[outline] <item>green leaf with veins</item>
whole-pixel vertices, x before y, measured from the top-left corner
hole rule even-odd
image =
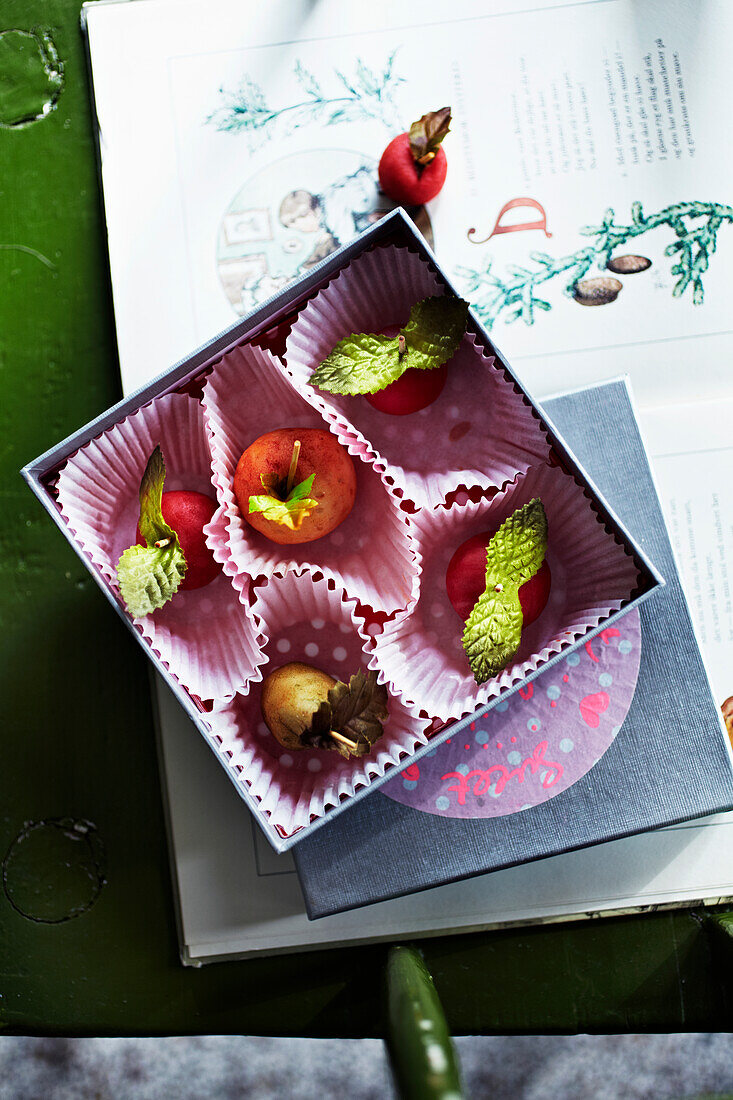
[[[399,378],[405,369],[401,362],[398,339],[372,334],[354,334],[341,340],[311,376],[310,382],[313,386],[332,393],[347,395],[356,395],[373,393],[384,388]]]
[[[140,618],[163,606],[177,591],[185,575],[187,564],[176,533],[165,521],[162,514],[162,495],[166,472],[165,465],[160,447],[156,446],[149,459],[141,481],[139,492],[140,509],[138,526],[147,546],[134,545],[125,550],[118,562],[117,573],[121,596],[133,618]]]
[[[503,523],[487,546],[486,584],[500,583],[504,580],[520,587],[539,571],[546,555],[548,526],[544,506],[539,498],[534,498],[518,509]]]
[[[519,588],[538,572],[545,558],[547,546],[547,519],[541,499],[535,498],[512,514],[498,530],[487,547],[486,586],[467,619],[462,642],[477,684],[482,684],[504,668],[519,649],[523,619],[519,595]]]
[[[312,490],[315,474],[311,474],[308,478],[293,487],[283,500],[277,495],[275,486],[262,475],[261,480],[263,487],[268,490],[267,495],[255,495],[249,497],[249,513],[261,513],[267,519],[285,526],[291,530],[298,530],[304,520],[318,505],[318,501],[308,495]]]
[[[404,358],[407,367],[421,369],[435,369],[451,359],[457,350],[466,329],[468,310],[468,303],[462,299],[449,296],[426,298],[412,306],[409,320],[402,332],[408,349]]]
[[[447,362],[456,352],[466,328],[468,305],[464,300],[447,295],[428,298],[413,305],[407,324],[395,338],[371,334],[354,334],[341,340],[310,377],[310,383],[317,388],[336,394],[349,395],[371,394],[383,389],[399,378],[408,368],[435,369]]]
[[[128,610],[136,620],[163,606],[175,594],[185,574],[186,566],[184,555],[176,543],[163,548],[132,546],[125,550],[118,563],[117,570],[120,592]]]
[[[489,588],[482,594],[469,615],[463,635],[463,645],[477,684],[483,684],[504,668],[519,648],[523,619],[517,588],[506,587],[500,594]]]

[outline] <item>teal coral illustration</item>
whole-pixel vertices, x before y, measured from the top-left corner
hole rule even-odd
[[[667,226],[675,236],[665,249],[665,255],[676,259],[670,271],[677,279],[672,294],[678,298],[690,290],[694,305],[702,305],[704,298],[703,278],[717,245],[717,234],[722,225],[733,223],[733,207],[711,202],[683,202],[668,206],[656,214],[645,217],[641,202],[633,202],[630,224],[616,224],[614,209],[608,208],[600,225],[582,227],[581,235],[595,238],[592,244],[558,259],[539,251],[531,252],[529,258],[535,266],[510,266],[503,277],[495,274],[490,261],[481,269],[459,266],[455,270],[463,291],[483,323],[489,328],[500,318],[508,323],[521,319],[527,326],[535,323],[537,313],[552,309],[550,301],[540,295],[539,288],[556,278],[563,277],[565,295],[580,300],[578,285],[595,264],[600,270],[607,269],[619,249],[654,229]]]
[[[273,107],[268,101],[261,86],[247,73],[234,90],[219,89],[224,103],[205,120],[219,130],[245,135],[253,152],[276,136],[283,138],[306,125],[335,126],[344,123],[373,120],[383,123],[389,129],[400,129],[399,116],[394,97],[396,88],[405,81],[395,71],[396,50],[389,55],[382,71],[373,70],[357,57],[352,76],[338,69],[333,70],[330,86],[326,87],[298,59],[293,70],[302,95],[294,102]]]

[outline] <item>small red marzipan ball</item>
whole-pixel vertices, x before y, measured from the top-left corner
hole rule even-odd
[[[179,591],[197,589],[209,584],[219,573],[221,567],[215,560],[205,541],[203,528],[211,519],[216,508],[215,500],[197,491],[181,491],[163,492],[161,502],[163,518],[176,533],[187,564],[185,576],[179,587]],[[138,528],[137,544],[147,545]]]
[[[380,160],[378,170],[380,186],[385,194],[403,206],[421,205],[431,200],[439,193],[445,181],[447,172],[447,159],[442,147],[438,147],[434,158],[419,171],[410,147],[410,136],[408,131],[393,139],[386,148]]]
[[[485,578],[486,568],[486,547],[496,532],[491,531],[478,534],[468,539],[453,554],[446,571],[446,589],[451,604],[464,622],[468,619],[470,613],[486,586]],[[546,559],[537,573],[519,589],[519,598],[523,616],[523,626],[528,626],[539,617],[547,603],[551,585],[551,573]]]
[[[548,601],[551,585],[551,572],[546,558],[540,569],[531,579],[521,586],[518,593],[523,615],[523,625],[527,626],[534,622],[542,613]]]
[[[429,370],[409,368],[395,381],[376,393],[364,395],[369,404],[380,411],[393,415],[406,415],[420,410],[435,401],[444,388],[447,377],[447,363],[438,368]]]

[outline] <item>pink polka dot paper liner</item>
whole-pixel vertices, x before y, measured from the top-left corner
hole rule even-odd
[[[445,294],[445,288],[427,264],[407,249],[384,247],[359,255],[301,311],[287,340],[286,367],[297,386],[338,430],[354,435],[361,449],[417,506],[434,506],[458,486],[499,487],[547,457],[548,442],[533,409],[469,332],[448,367],[447,381],[441,395],[427,408],[405,416],[393,416],[373,408],[365,398],[333,395],[310,386],[309,377],[340,339],[353,333],[389,331],[407,322],[411,306],[424,297]]]
[[[284,836],[288,836],[381,775],[419,745],[426,743],[425,723],[417,719],[391,694],[388,702],[390,714],[383,736],[368,756],[346,760],[335,752],[319,750],[290,751],[282,747],[267,729],[261,714],[261,688],[253,682],[246,693],[241,693],[206,717],[221,746],[221,751],[231,754],[232,763],[240,770],[240,778],[260,804],[260,808]],[[356,601],[329,587],[328,580],[290,571],[284,576],[276,575],[256,590],[253,610],[264,639],[265,664],[259,671],[264,674],[294,660],[317,666],[337,678],[346,680],[360,668],[366,669],[368,635],[364,621],[356,612]]]
[[[639,672],[642,639],[638,611],[631,611],[616,623],[491,710],[421,758],[381,787],[382,794],[414,809],[444,817],[469,819],[505,816],[536,806],[570,788],[598,762],[614,741],[631,706]]]
[[[220,505],[214,513],[210,522],[203,528],[207,544],[212,551],[214,558],[222,567],[222,571],[226,575],[244,603],[250,602],[250,594],[252,579],[248,573],[240,572],[232,559],[229,549],[226,506]]]
[[[583,489],[559,467],[536,466],[492,498],[419,512],[411,518],[419,565],[419,597],[411,611],[385,623],[382,633],[374,639],[371,667],[382,669],[390,686],[412,712],[443,721],[462,717],[537,669],[552,656],[595,627],[629,600],[639,577],[632,559],[599,522]],[[553,577],[549,600],[541,616],[523,631],[521,644],[512,664],[482,686],[476,685],[461,643],[464,624],[449,602],[445,582],[446,569],[454,551],[468,538],[485,531],[495,531],[510,514],[536,496],[541,498],[549,521],[547,560]]]
[[[392,613],[407,606],[412,598],[417,570],[408,527],[398,498],[371,464],[363,459],[352,436],[334,433],[351,454],[357,477],[357,494],[352,512],[332,533],[309,543],[281,547],[253,529],[241,514],[233,489],[234,474],[242,452],[262,434],[283,427],[330,428],[319,412],[300,395],[269,352],[253,347],[236,348],[216,364],[205,385],[203,400],[213,462],[214,483],[225,523],[210,529],[210,543],[218,560],[232,563],[224,566],[229,575],[269,576],[291,569],[312,569],[320,571],[363,603]]]
[[[83,549],[119,595],[116,566],[123,551],[135,542],[139,505],[138,495],[140,481],[149,457],[156,445],[160,443],[167,469],[164,491],[187,488],[213,497],[209,451],[200,403],[187,395],[173,394],[162,396],[97,437],[69,459],[59,477],[58,498],[63,517]],[[262,656],[255,625],[246,603],[242,603],[223,573],[204,588],[180,592],[164,607],[135,622],[136,627],[175,678],[193,694],[203,699],[222,698],[232,694],[251,677]]]

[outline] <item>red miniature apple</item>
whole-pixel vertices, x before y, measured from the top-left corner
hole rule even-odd
[[[171,491],[162,493],[161,509],[164,520],[176,533],[186,561],[186,573],[179,586],[180,591],[197,589],[210,583],[220,572],[220,567],[206,543],[203,528],[211,519],[217,504],[212,498],[196,491]],[[136,537],[137,544],[145,546],[146,542],[138,527]]]
[[[409,131],[399,135],[390,142],[381,157],[378,169],[380,187],[385,194],[403,206],[421,205],[433,199],[441,190],[447,174],[447,158],[440,144],[450,129],[451,109],[446,107],[436,112],[429,112],[411,126]]]
[[[343,522],[352,509],[356,493],[356,472],[349,453],[329,430],[304,428],[283,428],[266,433],[253,442],[241,455],[234,478],[234,491],[242,514],[249,524],[272,541],[279,544],[294,544],[312,541],[328,534]]]
[[[447,379],[447,364],[428,371],[410,367],[395,381],[375,393],[364,395],[367,402],[378,411],[392,415],[407,415],[420,410],[433,403],[440,395]],[[395,325],[382,329],[381,335],[392,337],[399,335],[400,327]]]
[[[447,363],[440,367],[429,371],[413,368],[407,369],[397,380],[381,390],[365,396],[369,404],[379,411],[393,415],[408,415],[426,407],[436,400],[444,388],[448,372]]]
[[[453,554],[446,571],[446,590],[451,603],[461,619],[465,621],[485,588],[486,560],[486,548],[496,531],[480,533],[466,540]],[[552,576],[546,559],[537,573],[519,589],[518,593],[523,615],[523,625],[527,626],[536,620],[543,611],[548,599]]]
[[[310,384],[326,392],[348,396],[364,396],[375,409],[393,415],[406,415],[424,408],[437,399],[445,385],[448,365],[458,350],[466,330],[469,303],[452,295],[436,295],[414,302],[404,327],[392,324],[375,333],[353,333],[339,341],[311,375]]]
[[[413,368],[406,369],[402,375],[393,382],[372,394],[364,394],[365,398],[370,405],[379,411],[391,415],[409,415],[430,405],[439,397],[446,383],[448,371],[448,364],[444,362],[441,366],[428,370]],[[391,338],[400,334],[400,326],[394,325],[383,328],[380,334]]]

